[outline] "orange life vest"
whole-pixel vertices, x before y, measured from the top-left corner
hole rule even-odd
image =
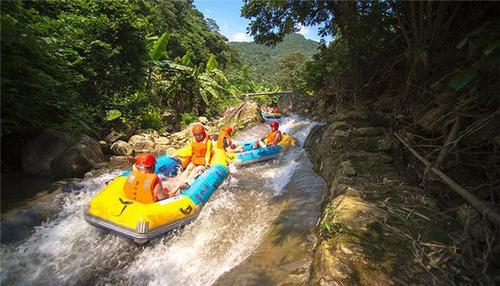
[[[207,166],[209,162],[208,161],[210,152],[211,152],[211,147],[210,136],[206,135],[204,139],[202,141],[198,142],[194,139],[191,144],[192,148],[192,155],[191,162],[196,166],[201,166],[199,165]]]
[[[217,148],[222,149],[224,149],[224,139],[227,138],[229,146],[232,144],[232,140],[228,133],[226,131],[222,130],[219,134],[219,136],[217,142]]]
[[[146,173],[138,171],[132,171],[124,187],[124,192],[126,197],[135,201],[142,203],[152,203],[156,201],[153,192],[154,188],[160,181],[156,174],[152,173]]]
[[[277,131],[272,131],[268,133],[264,136],[264,142],[266,145],[270,145],[273,144],[278,134],[282,137],[281,131],[279,130],[275,130]]]

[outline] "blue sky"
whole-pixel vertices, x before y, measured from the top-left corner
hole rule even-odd
[[[241,0],[195,0],[194,4],[197,9],[205,15],[205,18],[211,18],[215,20],[220,28],[220,32],[231,41],[245,42],[253,41],[252,37],[245,32],[248,25],[249,21],[241,16],[240,10],[243,3]],[[319,41],[320,39],[317,32],[317,27],[301,27],[299,33],[303,35],[308,39]],[[329,38],[324,39],[329,41]]]

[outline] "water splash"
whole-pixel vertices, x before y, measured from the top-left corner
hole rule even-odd
[[[74,192],[64,192],[58,195],[54,201],[54,207],[60,207],[60,212],[53,218],[34,228],[32,235],[18,245],[2,245],[0,249],[2,260],[2,267],[0,271],[0,282],[5,285],[16,284],[24,285],[35,284],[70,284],[87,279],[95,274],[95,269],[105,269],[109,267],[106,261],[119,259],[124,248],[128,247],[129,243],[117,237],[102,233],[84,222],[82,218],[82,212],[84,208],[97,191],[103,188],[106,182],[117,176],[119,172],[104,175],[100,177],[77,184]]]

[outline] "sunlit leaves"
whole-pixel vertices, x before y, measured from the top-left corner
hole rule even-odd
[[[122,116],[122,113],[118,110],[115,109],[107,111],[106,115],[106,119],[107,121],[111,121],[116,119]]]
[[[168,32],[164,32],[156,41],[154,41],[148,52],[150,60],[155,61],[160,60],[160,58],[166,54],[166,48],[170,35]]]

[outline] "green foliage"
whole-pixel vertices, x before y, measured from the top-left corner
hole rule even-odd
[[[264,82],[268,84],[276,85],[278,82],[277,76],[279,60],[293,52],[302,52],[309,60],[316,52],[317,54],[318,43],[314,41],[305,39],[301,34],[291,34],[284,37],[283,42],[281,42],[272,47],[270,47],[256,43],[234,42],[228,43],[237,49],[241,56],[245,64],[249,66],[253,69],[252,77],[253,81]]]
[[[160,60],[161,57],[166,54],[166,50],[165,49],[168,42],[168,40],[170,36],[168,32],[164,32],[157,40],[153,42],[148,52],[149,58],[152,61],[156,61]]]
[[[226,44],[226,38],[217,32],[215,21],[204,18],[202,13],[195,9],[192,1],[188,0],[178,0],[174,1],[166,0],[160,0],[155,2],[154,9],[149,12],[153,19],[154,25],[152,34],[158,35],[167,30],[170,34],[170,38],[167,47],[169,58],[173,59],[182,57],[190,50],[192,54],[191,59],[194,66],[206,63],[211,54],[215,55],[222,69],[240,61],[237,52],[231,47]]]
[[[277,97],[263,96],[254,96],[252,99],[262,106],[273,106],[277,104]]]
[[[56,128],[65,130],[77,136],[82,133],[101,137],[110,126],[125,122],[140,128],[162,129],[166,124],[175,126],[177,122],[165,122],[162,117],[166,110],[172,110],[179,121],[181,113],[217,115],[224,111],[223,107],[235,99],[228,90],[232,87],[221,70],[239,62],[237,51],[225,43],[226,39],[216,31],[214,22],[205,20],[202,14],[194,8],[192,1],[187,0],[171,1],[110,1],[61,0],[57,1],[8,1],[2,4],[1,19],[2,47],[1,83],[2,93],[2,138],[8,137],[9,141],[2,140],[2,163],[16,161],[24,144],[45,128]],[[168,61],[177,58],[176,62]]]
[[[182,127],[186,127],[190,124],[194,122],[198,121],[198,117],[195,114],[187,112],[188,113],[183,113],[181,116],[181,123],[180,123]]]
[[[114,109],[113,110],[109,110],[106,114],[106,120],[108,121],[112,121],[120,117],[121,117],[122,113],[118,110]]]
[[[287,90],[299,92],[304,93],[306,84],[303,76],[305,68],[306,56],[301,52],[292,52],[279,60],[278,67],[277,79],[279,85],[282,90]]]
[[[210,72],[211,71],[218,68],[218,64],[215,56],[211,54],[207,62],[206,66],[206,70]]]

